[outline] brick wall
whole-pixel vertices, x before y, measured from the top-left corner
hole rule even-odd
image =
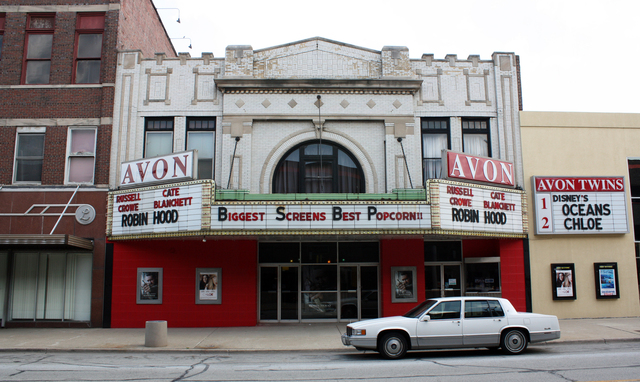
[[[44,155],[41,184],[46,185],[63,184],[64,182],[65,160],[66,162],[67,126],[48,126],[46,132],[45,136]]]
[[[0,118],[17,118],[21,119],[42,118],[89,118],[110,117],[112,113],[112,106],[103,105],[103,92],[106,92],[109,100],[113,98],[113,88],[89,88],[22,88],[18,89],[0,89],[0,97],[3,101],[0,105]]]
[[[118,49],[122,50],[137,49],[141,50],[144,56],[148,58],[153,56],[156,53],[164,53],[169,57],[177,57],[176,53],[151,1],[152,0],[122,0],[119,19]]]
[[[49,84],[70,84],[72,80],[76,22],[77,12],[56,12]],[[2,57],[0,61],[0,84],[7,85],[19,85],[21,81],[26,32],[27,14],[23,12],[15,13],[9,11],[6,15]],[[103,38],[103,50],[101,70],[101,83],[111,83],[115,82],[117,28],[118,24],[118,11],[105,12],[105,28]]]
[[[15,144],[14,145],[16,134],[16,127],[2,127],[0,130],[0,184],[11,184],[12,182],[13,169]]]
[[[96,160],[95,171],[94,184],[99,185],[104,185],[108,184],[109,180],[110,146],[111,148],[112,130],[112,126],[109,125],[98,126],[96,148]]]

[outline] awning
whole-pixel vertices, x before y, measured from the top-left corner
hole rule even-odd
[[[48,235],[46,234],[25,234],[9,235],[5,234],[0,236],[0,248],[5,248],[18,246],[33,247],[57,247],[63,249],[77,249],[94,250],[94,244],[93,240],[79,237],[73,235],[61,234]]]

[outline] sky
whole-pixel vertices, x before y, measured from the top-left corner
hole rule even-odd
[[[249,45],[257,50],[314,37],[320,37],[379,51],[385,46],[407,46],[411,59],[420,59],[423,54],[434,54],[435,59],[444,59],[447,54],[456,54],[459,59],[465,59],[470,55],[479,55],[482,60],[490,60],[493,52],[512,52],[520,56],[523,105],[524,111],[554,111],[640,113],[640,0],[477,0],[436,1],[426,0],[367,1],[353,0],[292,1],[286,0],[153,0],[177,52],[189,52],[192,57],[201,57],[202,52],[211,52],[216,57],[224,57],[225,48],[230,45]]]

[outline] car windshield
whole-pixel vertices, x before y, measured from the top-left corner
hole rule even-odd
[[[405,314],[404,317],[411,318],[415,318],[420,316],[437,302],[436,300],[426,300],[415,307]]]

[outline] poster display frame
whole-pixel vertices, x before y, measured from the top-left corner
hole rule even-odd
[[[392,303],[417,302],[416,267],[391,267],[391,289]],[[404,282],[402,278],[404,276],[410,276],[409,283]],[[407,290],[407,285],[409,286]]]
[[[577,300],[576,289],[576,284],[575,263],[555,263],[551,265],[551,276],[553,296],[553,300]]]
[[[603,263],[594,263],[594,275],[596,291],[596,299],[616,299],[620,298],[618,271],[617,262],[607,262]],[[606,280],[602,278],[606,276]]]
[[[221,285],[222,283],[221,278],[222,268],[196,268],[195,281],[195,304],[221,304]],[[205,275],[208,279],[204,279]],[[214,288],[211,288],[212,284]]]
[[[162,304],[163,298],[163,268],[137,268],[136,289],[136,304]],[[155,277],[155,287],[142,278],[147,276]],[[145,285],[147,285],[152,289],[145,292]],[[154,293],[153,289],[157,289]]]

